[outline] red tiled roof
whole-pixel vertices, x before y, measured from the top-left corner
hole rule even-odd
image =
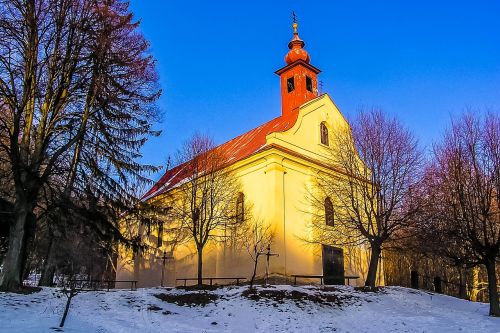
[[[292,112],[287,115],[278,117],[247,132],[213,149],[222,150],[229,164],[233,164],[258,152],[266,145],[266,136],[275,132],[282,132],[291,128],[297,120],[298,112]],[[158,195],[166,192],[174,187],[185,179],[187,175],[186,166],[189,164],[186,162],[166,171],[160,179],[141,199],[146,200]]]

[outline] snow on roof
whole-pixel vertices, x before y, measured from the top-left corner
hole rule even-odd
[[[214,150],[220,150],[226,157],[230,165],[248,157],[262,150],[266,145],[266,136],[272,133],[285,131],[291,128],[295,123],[298,116],[298,112],[293,112],[276,118],[214,148]],[[166,192],[178,185],[189,175],[187,166],[190,162],[188,161],[173,168],[167,171],[153,187],[143,195],[142,200],[147,200]]]

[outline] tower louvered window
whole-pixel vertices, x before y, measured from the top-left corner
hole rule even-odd
[[[306,89],[311,92],[313,92],[313,86],[311,77],[307,76],[306,77]]]
[[[294,79],[295,78],[291,77],[287,79],[287,89],[288,93],[292,92],[295,88]]]

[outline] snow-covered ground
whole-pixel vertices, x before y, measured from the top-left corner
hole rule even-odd
[[[63,332],[187,332],[308,332],[482,332],[500,332],[500,318],[488,318],[488,304],[474,303],[446,296],[396,287],[389,287],[378,293],[367,293],[356,291],[351,287],[340,287],[336,290],[323,290],[313,287],[277,286],[273,288],[259,288],[260,296],[251,298],[242,295],[246,287],[223,288],[208,292],[215,300],[204,306],[180,305],[170,302],[190,292],[176,289],[168,291],[158,288],[129,291],[124,290],[85,292],[75,295]],[[0,293],[0,332],[56,332],[67,299],[57,289],[45,288],[40,292],[28,295]],[[168,298],[169,303],[155,296],[163,293],[162,299]]]

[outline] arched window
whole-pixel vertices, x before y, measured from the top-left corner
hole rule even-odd
[[[324,204],[325,214],[325,221],[327,226],[334,226],[334,210],[332,202],[330,198],[328,196],[325,200]]]
[[[244,194],[241,192],[239,192],[238,195],[236,202],[236,215],[235,213],[237,223],[243,223],[244,221]]]
[[[321,144],[327,145],[328,146],[329,144],[328,129],[323,121],[320,125],[320,130]]]

